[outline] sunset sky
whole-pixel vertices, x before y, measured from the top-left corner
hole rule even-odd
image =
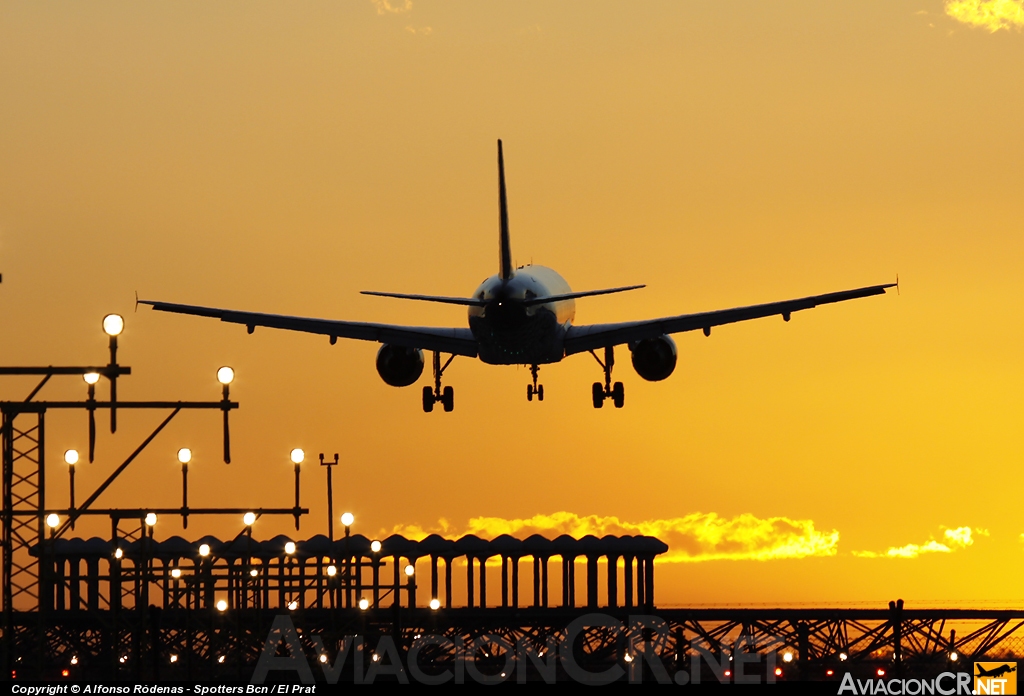
[[[640,3],[377,0],[282,2],[9,2],[0,5],[0,365],[105,363],[104,313],[125,314],[121,358],[134,372],[119,385],[124,399],[218,399],[217,367],[234,366],[233,464],[222,464],[218,414],[183,413],[96,504],[165,507],[181,503],[177,448],[192,447],[191,505],[291,506],[290,448],[307,450],[302,496],[313,512],[296,533],[289,519],[259,520],[256,535],[325,533],[325,478],[315,454],[339,452],[334,511],[351,510],[360,533],[649,533],[665,539],[671,550],[659,567],[659,604],[870,603],[1022,605],[1024,559],[1024,360],[1024,0],[691,0]],[[589,391],[601,368],[585,353],[540,370],[546,401],[527,403],[528,370],[457,358],[444,377],[455,390],[455,413],[422,413],[418,388],[387,387],[374,370],[375,344],[263,329],[254,333],[213,320],[134,310],[134,298],[338,319],[465,327],[464,308],[360,296],[361,289],[465,296],[497,269],[497,138],[504,140],[513,256],[557,269],[577,291],[646,282],[646,290],[577,301],[576,324],[641,319],[779,300],[900,280],[900,292],[717,329],[676,336],[680,365],[665,383],[644,383],[620,347],[614,377],[626,384],[626,408],[592,409]],[[79,500],[105,478],[162,418],[153,412],[124,414],[115,437],[102,417],[97,462],[78,469]],[[85,414],[52,413],[47,421],[48,505],[68,504],[63,449],[87,447]],[[236,534],[241,522],[191,519],[187,536]],[[82,381],[67,377],[46,388],[44,398],[85,398]],[[0,399],[23,399],[35,382],[3,377]],[[78,525],[82,535],[109,533],[109,522]],[[179,520],[165,519],[157,536],[183,534]]]

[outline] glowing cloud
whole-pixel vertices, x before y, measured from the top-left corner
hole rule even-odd
[[[389,14],[397,14],[406,12],[412,9],[412,0],[372,0],[377,10],[378,14],[382,15]]]
[[[923,544],[910,544],[900,547],[891,547],[884,553],[869,551],[854,551],[853,555],[864,558],[915,558],[923,554],[934,553],[951,553],[956,550],[965,548],[974,544],[972,529],[966,526],[950,529],[945,529],[943,534],[944,538],[942,542],[932,539]],[[980,536],[989,536],[988,530],[978,529],[973,531]]]
[[[812,520],[793,520],[782,517],[762,519],[750,514],[744,514],[731,518],[723,518],[713,513],[694,513],[678,518],[628,523],[612,516],[579,516],[574,513],[562,511],[547,515],[539,515],[526,519],[509,519],[493,517],[472,518],[465,529],[456,529],[445,519],[440,520],[436,528],[429,530],[419,526],[397,526],[393,531],[409,538],[422,538],[434,531],[452,539],[469,533],[488,539],[506,533],[522,539],[536,533],[551,539],[564,533],[578,538],[590,534],[599,537],[606,535],[647,535],[657,537],[669,546],[669,552],[657,558],[659,562],[700,562],[716,560],[757,560],[762,561],[813,556],[832,556],[836,554],[839,538],[838,531],[823,532],[816,530]]]
[[[961,22],[972,26],[986,28],[993,33],[1001,29],[1024,28],[1024,0],[947,0],[945,8],[947,15]]]

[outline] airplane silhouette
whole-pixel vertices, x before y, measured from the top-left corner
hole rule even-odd
[[[339,337],[382,343],[375,362],[383,382],[396,387],[410,386],[418,380],[425,368],[423,350],[432,351],[433,386],[422,387],[422,409],[429,413],[438,401],[447,413],[454,409],[453,387],[440,385],[442,374],[456,356],[477,357],[486,364],[530,366],[532,382],[527,389],[527,400],[544,400],[543,385],[538,384],[539,367],[581,352],[590,352],[604,371],[604,381],[592,383],[592,405],[599,409],[609,397],[617,408],[624,406],[624,385],[611,381],[615,346],[628,345],[635,370],[645,381],[662,381],[674,371],[678,354],[671,334],[701,329],[707,337],[716,326],[779,314],[788,322],[792,313],[820,305],[883,294],[897,282],[765,304],[646,320],[579,326],[573,325],[576,298],[622,292],[644,287],[640,285],[576,292],[552,269],[535,265],[513,267],[510,239],[502,144],[498,141],[499,199],[499,272],[483,281],[470,298],[366,291],[362,294],[467,306],[470,328],[417,327],[276,315],[144,300],[138,303],[151,305],[154,310],[216,318],[224,322],[245,325],[251,335],[257,326],[327,335],[333,346]],[[450,356],[442,366],[441,354]],[[603,349],[603,360],[594,352]]]
[[[1016,667],[1011,667],[1010,665],[1004,664],[990,671],[986,671],[979,663],[974,665],[978,673],[974,676],[985,677],[998,677],[1016,671]]]

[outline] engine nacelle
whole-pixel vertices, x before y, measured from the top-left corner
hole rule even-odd
[[[397,387],[404,387],[414,384],[422,374],[424,367],[424,358],[422,350],[413,348],[385,344],[379,349],[376,360],[376,368],[383,381],[389,385]]]
[[[676,346],[672,338],[666,335],[655,338],[642,340],[632,347],[632,363],[639,376],[648,381],[661,381],[670,376],[674,370],[677,362],[677,351]]]

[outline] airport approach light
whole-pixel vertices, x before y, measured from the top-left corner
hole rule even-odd
[[[228,608],[228,604],[226,600],[221,599],[217,603],[217,607],[218,611],[223,612]]]
[[[192,457],[192,451],[188,448],[182,448],[178,450],[177,455],[178,461],[183,464],[187,464],[191,461]]]
[[[429,606],[431,610],[436,611],[440,608],[440,601],[435,598],[430,600]]]
[[[64,454],[64,461],[69,465],[74,465],[78,463],[79,459],[79,454],[77,450],[73,449],[68,449]]]
[[[787,651],[783,656],[783,661],[787,663],[788,663],[792,662],[793,658],[794,657],[792,652]]]
[[[333,577],[337,574],[337,570],[336,566],[330,564],[327,568],[327,574],[329,577]]]
[[[199,548],[199,555],[202,557],[206,557],[210,555],[211,550],[209,545],[204,543]]]
[[[783,672],[782,668],[776,667],[774,671],[775,676],[778,677],[782,676]]]
[[[257,569],[254,568],[250,570],[250,576],[254,578],[258,576],[259,572]]]
[[[411,563],[405,566],[404,572],[407,577],[412,577],[415,573],[415,568]]]
[[[226,386],[232,383],[235,375],[233,368],[229,366],[222,366],[217,371],[217,379],[219,383]]]
[[[288,609],[292,611],[296,610],[298,607],[298,602],[294,600],[288,604]]]
[[[157,514],[150,512],[145,517],[145,524],[150,527],[154,526],[157,522]]]
[[[171,656],[170,654],[170,662],[172,663],[176,663],[178,659],[178,657],[176,654],[172,654]]]
[[[60,523],[60,517],[55,513],[50,513],[46,518],[46,523],[51,529],[55,529]]]
[[[91,386],[97,384],[100,378],[100,374],[96,372],[88,372],[83,375],[83,378],[86,383]]]
[[[296,530],[299,530],[300,520],[300,486],[301,464],[304,460],[305,454],[301,448],[296,448],[291,450],[290,455],[290,460],[294,463],[295,484],[294,488],[295,492],[294,515],[295,525]]]
[[[839,657],[840,661],[846,661],[848,658],[847,654],[844,652],[840,652]]]
[[[956,651],[952,651],[949,656],[950,661],[954,662],[958,661],[959,657],[958,653]]]
[[[354,516],[351,512],[346,512],[341,516],[341,520],[342,524],[346,527],[350,527],[354,522]]]
[[[119,314],[107,314],[102,321],[103,330],[107,335],[112,337],[120,335],[124,328],[124,320]]]
[[[256,515],[252,512],[246,512],[243,517],[243,523],[247,526],[252,526],[256,520]]]
[[[174,568],[171,570],[171,574],[172,578],[176,579],[180,579],[182,573],[180,568]]]
[[[114,553],[115,560],[116,559],[121,559],[123,556],[123,551],[121,548],[117,548]]]
[[[284,545],[284,550],[286,554],[291,555],[295,553],[296,549],[296,545],[293,541],[289,541]]]
[[[371,543],[371,551],[374,553],[378,553],[381,551],[382,545],[379,540],[373,540]]]
[[[361,598],[358,603],[359,608],[364,611],[368,609],[369,605],[369,601],[365,598]]]

